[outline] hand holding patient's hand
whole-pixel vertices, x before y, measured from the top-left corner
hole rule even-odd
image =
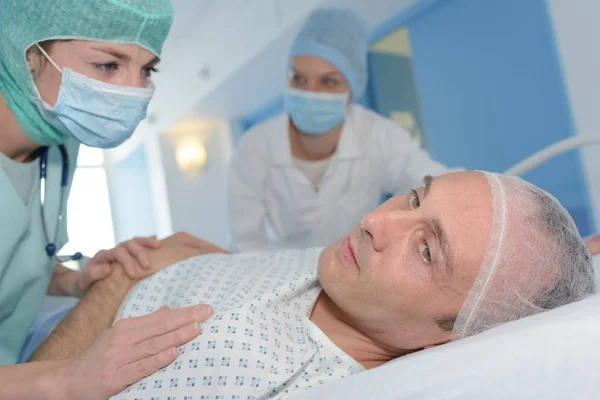
[[[210,318],[212,311],[207,305],[197,306],[170,310],[166,307],[145,316],[120,321],[107,331],[86,351],[55,372],[59,375],[56,380],[61,386],[59,390],[68,392],[60,398],[73,399],[105,399],[120,392],[132,384],[171,363],[177,356],[177,347],[196,337],[201,332],[198,323]]]
[[[93,257],[85,268],[78,275],[75,289],[73,295],[78,296],[85,294],[90,287],[94,283],[107,277],[111,271],[111,262],[117,262],[121,264],[127,276],[131,279],[138,279],[148,275],[147,271],[153,267],[150,260],[152,251],[160,248],[161,244],[154,236],[151,237],[145,237],[135,238],[125,242],[110,250],[101,250]]]
[[[114,260],[121,264],[126,273],[127,277],[121,274],[122,278],[130,278],[133,282],[147,277],[177,262],[199,255],[215,253],[229,253],[229,252],[213,244],[196,238],[186,233],[179,232],[156,243],[149,243],[152,247],[148,246],[142,251],[135,251],[136,257],[135,259],[121,251],[119,253],[122,259],[126,259],[124,264],[119,258]],[[117,273],[113,279],[119,279]],[[103,254],[98,253],[97,257]]]

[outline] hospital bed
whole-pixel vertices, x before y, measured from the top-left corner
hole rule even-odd
[[[343,400],[363,399],[396,400],[434,399],[439,400],[550,399],[600,399],[600,294],[591,298],[531,317],[509,323],[472,337],[400,358],[380,367],[323,386],[291,398],[293,400],[312,400],[316,399]],[[595,257],[596,276],[600,277],[600,257]]]
[[[600,294],[582,301],[531,317],[509,323],[475,336],[397,359],[382,366],[323,386],[296,396],[291,400],[312,400],[316,399],[343,400],[363,399],[394,400],[434,399],[440,400],[551,399],[600,399]],[[600,142],[600,136],[578,136],[557,143],[529,157],[505,172],[508,175],[523,175],[547,160],[574,148],[587,144]],[[595,256],[594,261],[596,280],[600,277],[600,256]]]
[[[423,399],[450,400],[541,399],[600,399],[600,294],[586,300],[504,325],[475,336],[397,359],[382,366],[311,390],[291,397],[292,400],[311,400],[320,399],[337,400],[370,399],[384,400]],[[556,144],[537,153],[504,173],[514,175],[522,175],[551,158],[568,150],[589,143],[600,141],[600,137],[592,138],[577,137]],[[600,276],[600,256],[595,256],[594,263],[597,280]]]
[[[340,400],[366,399],[391,400],[437,399],[441,400],[550,399],[600,399],[600,294],[585,300],[528,318],[510,323],[472,337],[400,358],[380,367],[323,386],[293,397],[292,400],[313,400],[317,399]],[[597,281],[600,276],[600,256],[595,256],[594,263]]]

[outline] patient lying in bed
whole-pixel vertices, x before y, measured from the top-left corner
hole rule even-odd
[[[466,337],[498,325],[582,299],[595,291],[590,255],[567,213],[552,197],[522,181],[476,172],[463,172],[425,179],[424,187],[392,199],[368,215],[344,238],[327,248],[230,255],[219,254],[194,257],[179,262],[140,283],[131,290],[116,319],[148,314],[164,305],[175,307],[208,302],[214,310],[214,317],[203,324],[200,336],[181,347],[176,361],[113,398],[118,399],[257,399],[282,397],[377,366],[409,353]]]

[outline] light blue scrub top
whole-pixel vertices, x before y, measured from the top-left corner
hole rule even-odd
[[[28,204],[25,204],[2,169],[0,167],[0,365],[12,364],[16,363],[30,328],[41,309],[54,269],[54,264],[45,253],[46,240],[42,225],[40,205],[40,180],[34,185]],[[51,240],[53,240],[56,226],[61,187],[62,161],[58,148],[54,146],[49,149],[46,187],[45,208],[46,221]],[[65,143],[69,156],[69,178],[67,194],[64,200],[64,209],[66,214],[66,204],[76,164],[79,147],[79,143],[70,140]],[[68,241],[65,218],[60,228],[57,248],[64,246]]]

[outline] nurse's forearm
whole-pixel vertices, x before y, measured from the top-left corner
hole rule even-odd
[[[67,382],[57,382],[54,371],[64,363],[58,362],[45,361],[43,362],[29,363],[20,365],[0,366],[0,388],[1,398],[5,400],[40,399],[45,400],[64,399],[65,397],[61,392],[67,384]]]
[[[96,283],[81,300],[78,305],[61,323],[42,344],[32,357],[30,361],[53,360],[64,360],[79,354],[90,346],[96,338],[111,326],[120,305],[126,296],[129,290],[135,283],[126,276],[120,264],[113,263],[111,275],[105,279]]]

